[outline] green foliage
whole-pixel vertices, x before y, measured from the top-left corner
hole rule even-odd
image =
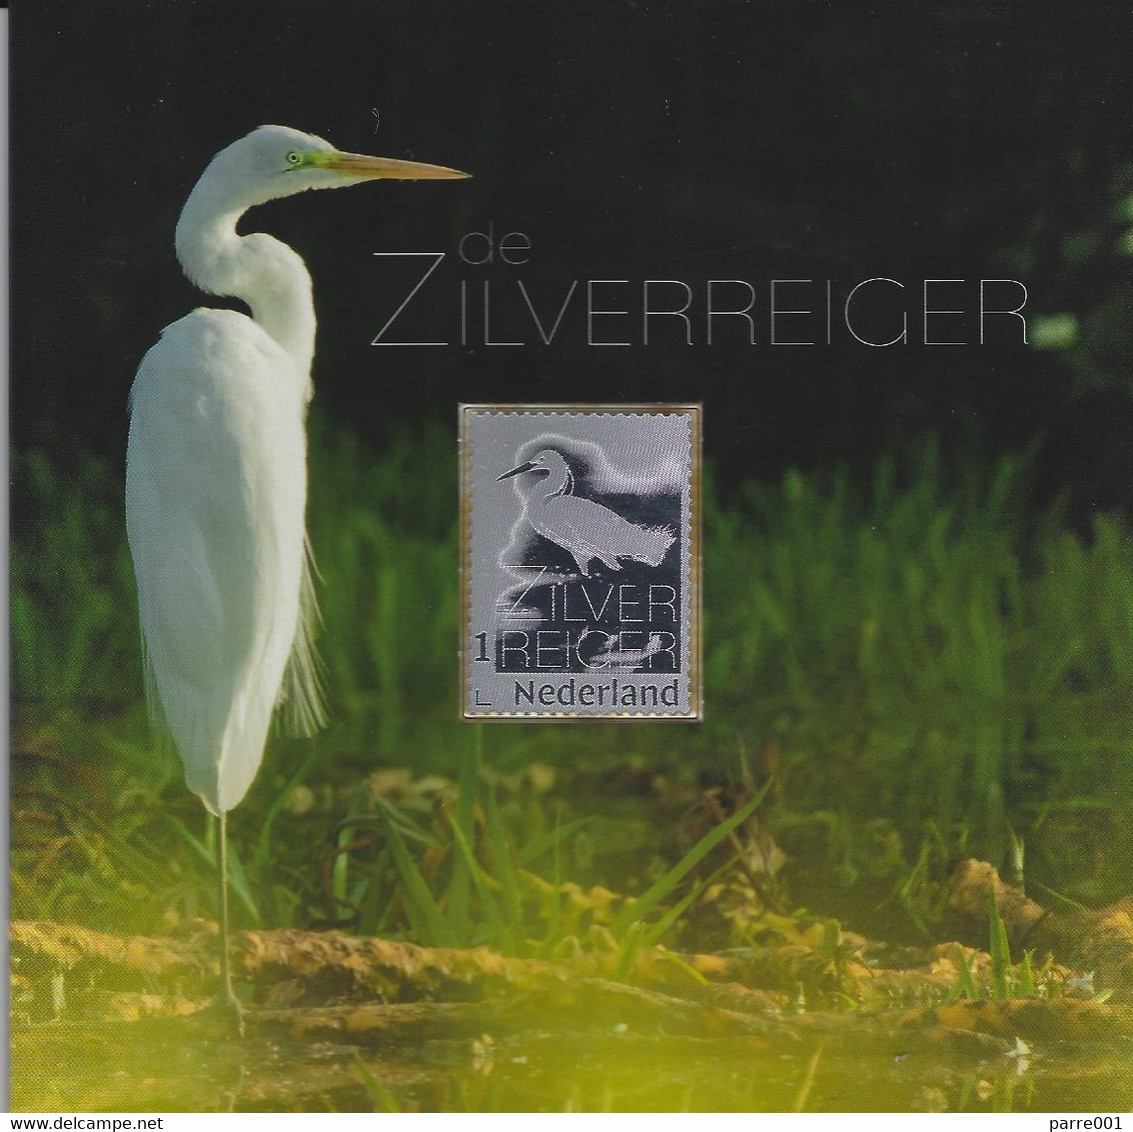
[[[137,700],[141,677],[131,566],[125,536],[120,482],[99,459],[80,456],[68,467],[53,466],[41,452],[14,455],[10,563],[10,600],[13,692],[18,706],[38,709],[45,717],[73,709],[100,715]]]
[[[1033,966],[1033,951],[1025,950],[1018,965],[1012,965],[1005,922],[998,908],[994,891],[988,891],[989,915],[989,982],[983,987],[977,982],[974,962],[965,954],[959,955],[960,973],[948,996],[950,1000],[958,999],[1004,1001],[1037,997],[1059,991],[1058,987],[1044,986],[1040,989],[1036,982]]]
[[[547,723],[470,729],[457,719],[457,463],[453,436],[440,427],[398,433],[377,457],[356,436],[313,420],[309,524],[320,571],[321,640],[333,724],[311,744],[274,743],[250,797],[233,818],[233,848],[248,873],[247,922],[307,922],[321,906],[325,923],[344,916],[371,932],[389,921],[387,877],[393,869],[416,903],[414,931],[442,938],[421,888],[446,894],[438,913],[459,940],[516,924],[522,902],[514,878],[537,850],[559,884],[562,841],[578,815],[568,815],[560,831],[503,818],[491,791],[471,805],[480,764],[502,773],[538,760],[577,767],[633,764],[684,771],[697,766],[719,776],[738,735],[750,749],[775,751],[777,821],[830,819],[832,831],[883,819],[898,842],[883,851],[892,884],[906,845],[932,830],[933,847],[893,896],[917,920],[931,912],[926,871],[958,844],[998,861],[1020,829],[1033,878],[1093,900],[1133,867],[1125,828],[1133,789],[1133,651],[1133,544],[1124,520],[1099,513],[1085,536],[1068,528],[1057,507],[1038,513],[1029,500],[1027,455],[945,462],[930,441],[911,464],[882,458],[865,486],[844,470],[742,484],[723,502],[706,476],[704,549],[706,720],[698,727]],[[143,827],[122,815],[96,835],[118,842],[82,856],[80,822],[56,821],[81,884],[56,899],[71,908],[105,870],[97,863],[146,845],[177,860],[180,897],[170,897],[165,874],[145,883],[147,907],[211,908],[211,881],[202,856],[185,837],[202,824],[171,754],[158,755],[144,733],[134,594],[121,514],[121,475],[91,458],[57,469],[36,453],[13,459],[12,620],[17,815],[45,792],[65,816],[65,766],[85,767],[111,799],[145,797]],[[456,810],[440,830],[378,806],[355,789],[378,768],[391,765],[463,775]],[[850,885],[862,874],[862,850],[846,836],[831,841],[832,867]],[[443,879],[425,869],[417,886],[409,864],[429,848],[446,853]],[[323,801],[301,820],[280,810],[298,789]],[[368,838],[382,841],[365,870],[351,845]],[[545,937],[555,938],[558,908],[546,908]],[[1100,860],[1109,879],[1085,889]],[[34,914],[53,914],[37,889]]]
[[[974,461],[947,477],[935,447],[929,444],[903,486],[892,459],[878,461],[869,494],[854,491],[848,472],[836,472],[827,484],[791,471],[780,486],[746,484],[737,507],[710,511],[707,560],[709,703],[734,726],[778,741],[794,765],[788,785],[793,798],[810,805],[837,800],[852,812],[895,814],[973,829],[984,853],[1006,844],[1005,810],[1010,795],[1071,797],[1096,792],[1117,763],[1129,777],[1130,718],[1123,712],[1101,718],[1098,702],[1119,702],[1130,690],[1129,632],[1133,631],[1133,556],[1128,527],[1115,517],[1098,516],[1089,540],[1062,527],[1057,509],[1037,518],[1027,512],[1027,459],[1009,455],[990,467]]]
[[[1013,997],[1011,981],[1011,962],[1006,927],[998,908],[993,889],[989,894],[989,929],[990,939],[989,952],[991,959],[991,981],[992,997],[996,1000],[1003,1000]]]
[[[629,904],[614,922],[613,929],[615,935],[621,935],[643,921],[646,916],[663,901],[667,900],[688,873],[717,845],[753,813],[763,800],[770,786],[770,780],[759,792],[729,818],[717,825],[702,837],[682,859],[655,882],[646,892]]]
[[[165,799],[154,789],[110,766],[105,777],[89,762],[89,750],[115,751],[114,740],[101,728],[88,725],[80,731],[64,723],[57,731],[38,733],[13,753],[11,867],[11,904],[13,916],[81,923],[93,927],[151,931],[210,912],[216,885],[211,853],[182,836],[187,813],[199,828],[203,814],[193,798]],[[79,735],[85,737],[87,751],[80,753]],[[57,747],[72,747],[75,753],[60,754]],[[116,749],[126,755],[126,745],[119,743]]]
[[[319,570],[318,597],[324,625],[319,641],[338,745],[366,745],[369,758],[377,763],[406,762],[409,737],[417,751],[452,751],[457,732],[455,643],[457,639],[458,602],[455,491],[457,464],[453,440],[436,426],[419,435],[401,433],[377,460],[352,433],[329,434],[328,426],[313,423],[308,527]]]
[[[389,841],[397,884],[415,940],[442,946],[469,946],[486,943],[507,955],[554,955],[566,941],[559,912],[562,893],[556,852],[555,877],[540,907],[521,898],[521,890],[531,888],[518,864],[525,852],[512,850],[510,836],[501,823],[492,790],[482,791],[478,756],[468,758],[451,818],[452,866],[447,891],[432,890],[416,860],[411,856],[398,830],[393,808],[379,801],[378,823]],[[770,782],[734,814],[705,833],[683,856],[642,894],[628,902],[609,924],[610,935],[619,946],[618,972],[628,974],[638,947],[656,945],[701,891],[702,884],[695,884],[678,900],[685,880],[707,855],[755,812],[767,793]],[[554,842],[556,851],[566,831],[556,826]],[[479,830],[472,816],[477,810],[485,816]]]

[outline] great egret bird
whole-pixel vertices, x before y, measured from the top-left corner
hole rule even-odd
[[[636,525],[600,503],[573,496],[574,479],[567,461],[558,450],[547,448],[539,451],[531,459],[499,476],[498,480],[519,476],[517,488],[523,500],[524,515],[536,532],[570,553],[584,576],[588,576],[589,563],[596,558],[612,570],[620,569],[619,558],[633,559],[655,567],[660,564],[675,538],[668,529]]]
[[[217,152],[187,199],[176,228],[176,254],[188,278],[205,292],[242,299],[252,313],[199,308],[166,328],[140,364],[131,395],[126,487],[127,532],[135,569],[151,706],[167,727],[181,756],[188,786],[219,819],[221,1002],[240,1017],[229,974],[225,815],[242,800],[259,767],[273,710],[284,703],[294,730],[310,734],[323,720],[311,642],[314,601],[305,533],[306,469],[305,415],[312,395],[311,372],[316,324],[310,277],[299,254],[265,233],[237,234],[236,224],[247,208],[310,189],[339,188],[374,179],[453,179],[468,175],[445,167],[340,152],[320,137],[268,124]]]

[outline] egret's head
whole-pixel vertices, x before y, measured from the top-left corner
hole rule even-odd
[[[323,139],[288,127],[264,125],[232,143],[214,157],[202,178],[215,191],[246,207],[310,189],[342,187],[374,179],[396,179],[409,180],[465,178],[469,175],[450,168],[409,161],[342,152]]]

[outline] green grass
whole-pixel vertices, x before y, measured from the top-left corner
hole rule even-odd
[[[1012,964],[1006,926],[998,907],[994,891],[988,891],[989,922],[989,947],[990,967],[988,983],[981,985],[977,982],[973,961],[966,955],[960,955],[960,973],[948,996],[949,1000],[963,999],[1001,1002],[1040,997],[1062,989],[1037,984],[1033,965],[1034,957],[1032,950],[1024,950],[1019,964]]]
[[[694,726],[603,723],[468,726],[457,721],[457,463],[453,436],[439,427],[403,431],[377,456],[349,432],[315,421],[312,430],[309,524],[320,570],[321,650],[331,702],[332,725],[312,743],[276,740],[249,798],[233,817],[233,846],[247,876],[249,921],[350,923],[368,930],[390,929],[389,876],[412,896],[414,932],[441,937],[408,865],[413,863],[457,940],[514,924],[520,898],[511,881],[520,855],[542,838],[545,876],[567,868],[549,811],[475,793],[477,767],[499,776],[537,761],[567,767],[651,766],[678,774],[727,777],[737,748],[772,752],[778,771],[772,825],[824,824],[829,872],[851,886],[885,855],[888,885],[916,873],[915,849],[933,830],[933,861],[961,848],[1002,861],[1017,830],[1028,846],[1028,875],[1088,903],[1113,891],[1133,863],[1127,837],[1133,782],[1133,540],[1122,518],[1099,513],[1085,536],[1068,527],[1058,507],[1031,507],[1027,455],[944,462],[930,440],[908,464],[882,458],[863,486],[845,469],[740,485],[722,502],[707,476],[705,495],[705,722]],[[156,751],[145,728],[133,587],[122,518],[120,473],[89,457],[58,468],[35,452],[13,459],[12,620],[17,871],[40,879],[13,888],[15,913],[115,918],[114,909],[133,891],[132,915],[150,920],[212,907],[207,855],[198,804],[184,790],[176,759]],[[370,776],[387,765],[464,777],[454,811],[442,822],[373,805]],[[76,800],[75,783],[98,782],[102,811]],[[38,873],[47,854],[56,880],[49,898]],[[896,845],[881,851],[878,822],[891,831]],[[145,871],[153,859],[173,862],[156,879]]]

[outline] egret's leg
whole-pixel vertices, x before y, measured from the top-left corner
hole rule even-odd
[[[222,812],[219,817],[219,838],[218,861],[220,939],[220,990],[218,996],[218,1005],[234,1017],[237,1030],[243,1034],[242,1010],[233,990],[229,962],[228,872],[227,865],[227,812]]]

